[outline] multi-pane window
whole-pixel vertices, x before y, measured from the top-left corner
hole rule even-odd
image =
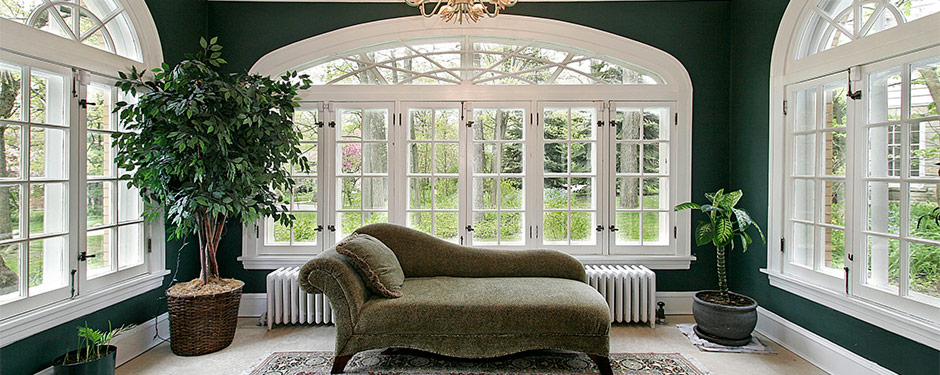
[[[793,145],[790,186],[792,192],[791,209],[788,223],[791,227],[792,235],[790,244],[789,263],[842,279],[845,256],[846,166],[846,129],[848,111],[845,82],[819,81],[794,93],[792,99],[797,106],[790,126],[790,138]]]
[[[295,184],[293,191],[289,192],[280,192],[281,202],[286,205],[296,218],[292,226],[286,226],[275,222],[270,217],[265,220],[267,238],[265,240],[267,245],[308,247],[317,245],[323,228],[318,219],[320,198],[319,183],[319,131],[324,125],[320,118],[320,111],[316,109],[303,108],[295,111],[293,119],[296,130],[301,134],[300,147],[303,156],[307,159],[309,170],[305,171],[299,166],[290,166],[290,172]]]
[[[372,47],[365,51],[359,48],[329,56],[307,65],[301,72],[310,75],[315,83],[327,85],[655,85],[664,83],[660,76],[644,68],[590,51],[537,40],[498,38],[482,36],[463,36],[430,39],[424,38],[395,41]]]
[[[145,252],[146,227],[141,217],[142,205],[138,192],[119,179],[123,173],[114,162],[113,134],[124,131],[112,110],[118,99],[118,92],[105,79],[52,64],[11,56],[16,62],[0,62],[0,204],[0,302],[8,312],[21,312],[74,296],[77,291],[94,291],[147,272]]]
[[[460,177],[459,179],[460,153],[460,129],[461,107],[459,103],[436,106],[419,106],[408,108],[406,113],[407,193],[406,222],[408,226],[453,242],[459,242]]]
[[[389,204],[390,190],[389,167],[389,126],[390,110],[386,107],[363,105],[340,106],[337,110],[335,126],[336,142],[336,164],[335,168],[337,197],[335,206],[339,233],[338,238],[344,237],[363,225],[389,221]]]
[[[60,71],[48,71],[25,65],[0,62],[0,304],[27,298],[44,300],[64,298],[62,291],[69,283],[70,260],[68,211],[69,203],[69,115],[66,84],[71,80]]]
[[[596,105],[590,104],[586,106],[547,106],[542,109],[542,146],[543,150],[542,193],[542,243],[552,245],[596,245],[599,231],[598,204],[599,170],[598,159],[599,141],[598,112]]]
[[[114,161],[115,149],[112,145],[113,134],[122,130],[117,120],[117,114],[111,113],[117,98],[117,89],[103,83],[93,82],[85,87],[85,134],[86,138],[85,157],[86,162],[85,205],[86,230],[84,251],[88,257],[86,264],[86,278],[92,279],[141,265],[144,261],[143,252],[144,225],[141,216],[142,204],[136,189],[129,189],[127,182],[117,180],[124,172],[118,169]]]
[[[940,1],[936,0],[818,0],[807,17],[804,39],[798,58],[809,56],[835,47],[847,44],[855,40],[893,28],[901,24],[913,21],[940,12]]]
[[[681,200],[691,199],[688,182],[677,182],[690,174],[691,121],[682,113],[690,113],[691,83],[676,59],[631,41],[619,49],[600,42],[606,33],[588,43],[565,37],[552,40],[560,25],[546,23],[540,32],[526,35],[545,35],[544,39],[499,34],[499,30],[414,38],[411,34],[389,35],[387,41],[362,45],[353,37],[329,48],[330,54],[310,60],[310,49],[321,41],[312,39],[278,52],[277,68],[264,57],[255,67],[261,73],[284,69],[286,63],[311,76],[316,85],[301,93],[305,106],[320,107],[320,157],[318,227],[322,224],[320,242],[308,249],[288,241],[289,229],[268,225],[246,229],[243,261],[247,268],[263,269],[297,263],[329,247],[363,225],[386,222],[407,226],[457,244],[511,250],[534,248],[558,249],[597,262],[641,262],[648,258],[652,267],[686,268],[690,259],[688,214],[671,210]],[[620,52],[633,48],[644,51],[631,56]],[[271,231],[282,233],[276,248]],[[621,197],[622,206],[614,207],[615,197]]]
[[[612,163],[608,168],[612,170],[610,180],[614,215],[613,226],[609,229],[616,233],[613,245],[614,249],[641,246],[651,250],[653,246],[661,246],[669,243],[669,217],[672,204],[670,197],[670,178],[669,151],[670,127],[673,110],[669,107],[661,105],[638,106],[623,103],[614,105],[610,115],[615,118],[609,131],[613,131],[611,146]]]
[[[863,259],[866,269],[861,292],[868,293],[872,290],[940,306],[940,280],[937,257],[940,253],[940,229],[931,216],[940,203],[936,197],[940,180],[937,173],[940,161],[940,113],[937,109],[938,95],[930,86],[940,72],[940,56],[885,67],[875,66],[866,73],[869,94],[866,102],[868,109],[864,115],[862,136],[866,139],[864,151],[867,155],[863,178],[865,210],[867,214],[861,224],[861,249],[866,255]]]
[[[526,109],[520,108],[492,106],[494,107],[473,107],[473,118],[469,160],[472,180],[471,197],[471,222],[473,245],[525,245],[524,233],[526,225],[524,212],[526,191],[525,184],[525,140],[528,115]]]
[[[120,0],[64,0],[60,1],[38,0],[5,0],[0,3],[0,18],[24,24],[90,46],[132,59],[141,61],[141,53],[133,26]]]

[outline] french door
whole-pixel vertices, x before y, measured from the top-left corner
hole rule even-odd
[[[406,101],[398,102],[358,102],[304,103],[295,114],[295,123],[302,135],[301,147],[312,167],[310,171],[291,170],[297,184],[293,192],[282,192],[283,202],[297,218],[292,228],[266,221],[262,254],[283,255],[314,253],[326,248],[363,225],[382,222],[401,224],[458,244],[506,249],[552,248],[580,255],[642,254],[669,255],[675,244],[675,216],[669,202],[675,201],[673,158],[676,151],[668,147],[675,110],[673,102],[558,101],[554,102]]]

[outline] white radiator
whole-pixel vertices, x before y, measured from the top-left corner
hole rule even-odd
[[[299,267],[289,267],[278,269],[268,274],[266,280],[267,312],[266,316],[267,326],[269,330],[276,324],[328,324],[334,321],[329,301],[324,294],[311,294],[302,290],[298,282]]]
[[[656,282],[655,273],[643,265],[589,265],[585,267],[589,284],[600,292],[607,301],[612,322],[618,323],[631,322],[647,322],[651,327],[655,327],[655,308]]]
[[[656,289],[655,274],[645,266],[629,265],[589,265],[585,267],[589,285],[599,291],[606,300],[610,311],[611,321],[617,323],[642,322],[649,323],[651,327],[655,327],[655,293]],[[266,319],[268,330],[277,324],[328,324],[334,321],[328,299],[322,294],[311,294],[301,290],[298,281],[299,267],[278,268],[267,276],[267,310]]]

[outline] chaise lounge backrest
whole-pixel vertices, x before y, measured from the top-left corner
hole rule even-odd
[[[392,224],[371,224],[357,230],[356,232],[370,235],[380,240],[396,254],[406,278],[411,277],[451,276],[456,277],[550,277],[586,281],[585,272],[581,263],[571,256],[560,252],[548,250],[533,250],[513,251],[472,248],[451,243],[419,231]]]

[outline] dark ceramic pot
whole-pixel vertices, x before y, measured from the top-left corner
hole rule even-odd
[[[55,375],[111,375],[115,374],[116,355],[117,347],[112,345],[99,347],[99,350],[107,350],[107,355],[101,357],[91,361],[71,364],[65,364],[64,358],[68,357],[75,358],[77,351],[73,351],[57,358],[54,362],[53,370]]]
[[[693,297],[693,315],[696,322],[695,331],[701,337],[709,341],[723,345],[732,346],[742,346],[750,342],[752,333],[757,323],[756,301],[746,296],[729,292],[730,295],[744,299],[749,302],[746,306],[731,306],[710,302],[702,299],[701,295],[711,293],[721,293],[717,291],[709,290],[696,292]]]

